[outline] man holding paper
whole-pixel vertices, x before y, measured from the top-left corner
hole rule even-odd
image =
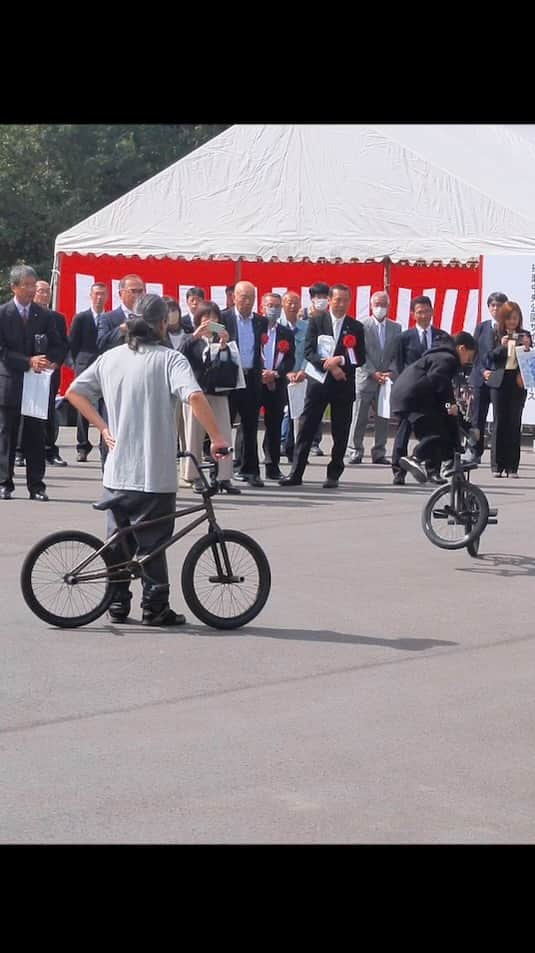
[[[372,294],[370,303],[372,316],[363,321],[366,351],[366,364],[356,370],[356,398],[353,410],[349,443],[350,454],[348,464],[361,464],[364,451],[364,438],[371,406],[375,413],[375,442],[371,452],[372,464],[391,465],[386,456],[386,444],[388,435],[389,407],[389,396],[392,380],[396,377],[397,355],[401,325],[387,317],[390,301],[386,291],[379,291]]]
[[[37,276],[34,269],[25,265],[16,265],[10,271],[10,283],[14,296],[12,300],[0,307],[0,500],[10,499],[14,489],[13,473],[23,394],[24,372],[40,374],[44,371],[53,371],[63,360],[63,351],[52,314],[34,303]],[[26,462],[26,478],[30,499],[47,502],[46,487],[43,479],[45,471],[45,424],[48,408],[48,389],[44,419],[25,415],[22,442],[22,449]]]
[[[305,356],[307,360],[305,371],[309,379],[301,428],[296,444],[292,469],[289,475],[279,481],[281,486],[294,486],[301,485],[312,441],[327,406],[331,407],[331,431],[333,439],[331,458],[327,467],[327,478],[323,484],[323,488],[336,488],[344,467],[344,459],[351,423],[352,406],[355,396],[355,370],[366,362],[364,330],[362,323],[348,316],[347,312],[351,301],[351,292],[348,286],[339,283],[329,289],[329,311],[310,318],[305,345]]]

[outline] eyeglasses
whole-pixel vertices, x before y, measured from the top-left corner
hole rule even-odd
[[[124,291],[129,293],[142,295],[146,292],[144,288],[125,288]]]

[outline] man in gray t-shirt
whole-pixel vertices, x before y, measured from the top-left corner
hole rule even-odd
[[[107,498],[120,494],[126,497],[121,507],[128,515],[133,526],[142,519],[153,519],[170,514],[170,520],[136,535],[137,555],[142,555],[169,539],[173,532],[177,479],[176,456],[176,399],[188,402],[199,421],[211,438],[211,454],[217,458],[226,445],[212,411],[194,376],[188,361],[182,354],[162,345],[167,331],[167,305],[158,295],[146,295],[137,305],[138,316],[130,325],[127,344],[107,351],[73,381],[66,397],[100,432],[109,450],[104,467],[103,482]],[[182,625],[186,620],[169,609],[169,584],[165,551],[147,563],[143,581],[143,623],[151,625]],[[113,621],[122,622],[128,618],[131,596],[128,583],[116,585],[110,615]],[[108,423],[100,416],[93,405],[103,397],[108,413]],[[107,536],[117,528],[112,511],[107,509]],[[125,561],[120,545],[116,552],[118,562]]]

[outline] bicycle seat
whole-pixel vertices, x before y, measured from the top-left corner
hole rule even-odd
[[[125,493],[96,503],[92,503],[92,508],[99,511],[104,511],[109,509],[113,509],[120,508],[121,504],[128,499],[128,494]]]

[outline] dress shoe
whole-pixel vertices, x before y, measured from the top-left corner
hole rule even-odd
[[[339,481],[336,479],[331,478],[327,478],[324,482],[323,484],[323,488],[337,488],[339,485]]]
[[[230,480],[224,480],[222,481],[218,481],[218,490],[220,493],[225,492],[231,495],[241,495],[241,490],[237,487],[233,486]]]
[[[433,471],[428,474],[428,482],[438,485],[445,485],[448,481],[436,471]]]
[[[392,480],[393,485],[401,486],[405,485],[406,477],[405,473],[403,471],[399,471],[394,474],[393,481]]]
[[[264,487],[264,482],[259,476],[253,475],[248,478],[248,482],[251,487],[255,487],[260,488]]]
[[[324,453],[320,446],[314,445],[312,445],[310,451],[311,455],[320,457],[324,456]]]
[[[374,459],[372,459],[372,463],[375,464],[382,465],[391,466],[391,460],[390,460],[385,456],[382,457]]]
[[[283,478],[284,474],[280,470],[266,467],[266,480],[274,481],[278,481]]]
[[[34,492],[30,494],[30,499],[32,500],[44,502],[50,500],[47,494],[43,492]]]
[[[295,476],[289,475],[279,480],[279,485],[284,486],[301,486],[303,482],[301,478]]]
[[[87,461],[88,453],[84,451],[78,451],[77,456],[77,462],[85,462]]]
[[[47,458],[47,464],[57,466],[61,466],[63,467],[68,465],[67,462],[58,455],[54,457]]]
[[[17,466],[21,467],[25,466],[25,457],[20,454],[16,454],[14,464],[15,462],[15,466]]]
[[[12,491],[11,491],[4,487],[0,487],[0,501],[1,499],[6,500],[8,500],[12,498]]]
[[[362,454],[353,451],[350,455],[347,461],[348,465],[354,465],[362,463]]]
[[[426,470],[423,464],[415,456],[404,456],[400,458],[399,463],[400,467],[405,471],[410,473],[417,481],[422,484],[426,483],[428,478]]]

